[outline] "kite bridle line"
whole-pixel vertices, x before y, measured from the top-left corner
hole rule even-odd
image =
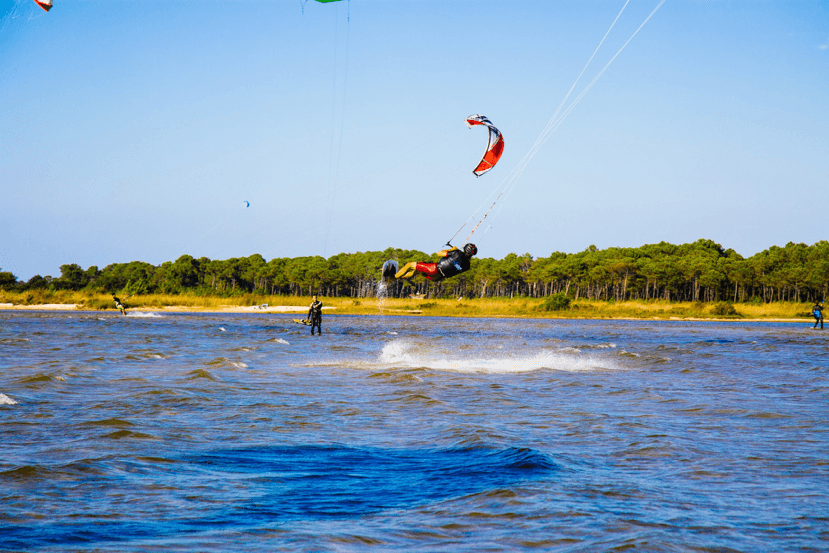
[[[506,191],[505,203],[529,163],[554,131],[558,128],[581,100],[631,41],[664,3],[667,0],[661,0],[654,9],[602,69],[581,92],[567,108],[561,113],[562,108],[589,65],[622,14],[630,0],[627,0],[581,72],[538,138],[528,152],[499,186],[496,190],[504,185],[503,189],[496,199],[478,223],[473,228],[466,240],[467,241],[473,236],[476,230],[487,217],[489,213]],[[503,202],[492,217],[497,217],[503,206]],[[456,234],[456,235],[468,224],[469,219]],[[471,220],[480,208],[477,209],[470,218]],[[491,228],[491,224],[487,229]]]
[[[333,214],[334,200],[337,190],[343,133],[346,101],[348,68],[350,17],[350,0],[347,0],[347,7],[346,43],[345,54],[341,116],[336,159],[333,175],[333,187],[331,168],[334,159],[329,160],[329,175],[326,222],[323,256],[327,254],[327,246]],[[337,19],[335,19],[334,71],[334,78],[332,98],[332,117],[331,150],[330,154],[333,159],[334,122],[336,111],[337,49]]]

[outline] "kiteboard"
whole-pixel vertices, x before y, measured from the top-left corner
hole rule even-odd
[[[382,271],[382,277],[386,279],[394,279],[395,275],[399,270],[399,266],[397,261],[393,260],[388,260],[383,264]]]
[[[304,319],[293,319],[293,323],[294,322],[298,324],[302,324],[308,326],[312,325],[311,324],[311,321]]]

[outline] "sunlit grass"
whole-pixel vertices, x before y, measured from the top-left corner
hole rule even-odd
[[[613,302],[582,300],[572,302],[569,310],[548,311],[542,310],[543,298],[504,298],[422,299],[334,298],[320,297],[325,306],[335,310],[326,313],[369,315],[398,315],[464,317],[599,318],[666,319],[715,319],[719,318],[778,319],[809,318],[811,303],[777,302],[769,304],[733,304],[737,314],[726,316],[714,314],[715,304],[696,302],[670,302],[662,300]],[[232,297],[162,294],[120,296],[127,309],[177,309],[199,311],[219,311],[230,308],[243,308],[263,305],[307,307],[311,302],[310,296],[267,296],[250,294]],[[116,310],[111,295],[82,291],[77,292],[36,290],[27,292],[0,292],[0,303],[27,306],[50,304],[76,304],[79,310]]]

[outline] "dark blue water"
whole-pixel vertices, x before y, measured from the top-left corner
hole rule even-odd
[[[829,535],[829,336],[799,323],[563,321],[326,316],[321,339],[282,316],[193,314],[125,317],[92,313],[3,312],[0,318],[0,548],[5,551],[641,551],[826,551]]]

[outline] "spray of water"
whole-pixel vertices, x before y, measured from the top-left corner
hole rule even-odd
[[[378,310],[382,311],[385,305],[386,300],[388,297],[388,283],[385,278],[381,278],[377,283],[376,288],[376,296],[378,299]]]

